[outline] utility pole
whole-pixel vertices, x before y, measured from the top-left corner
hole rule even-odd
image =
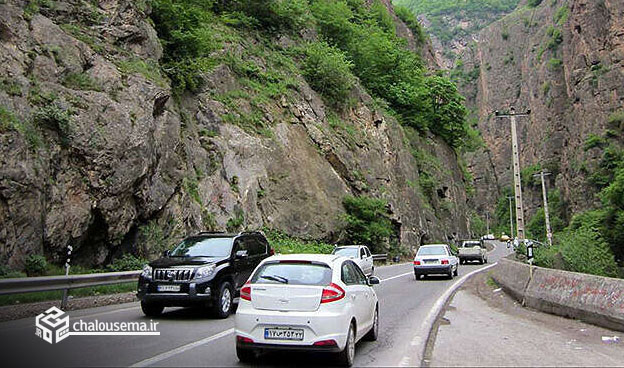
[[[530,114],[530,110],[524,113],[515,113],[515,109],[511,106],[509,114],[502,114],[497,111],[496,110],[495,115],[500,118],[504,118],[509,117],[511,121],[512,149],[512,156],[514,176],[514,191],[516,203],[517,238],[521,240],[525,238],[524,216],[523,209],[522,192],[521,183],[520,168],[518,146],[518,141],[516,125],[516,116],[527,116]]]
[[[543,170],[538,174],[534,174],[533,177],[540,177],[541,179],[542,190],[544,206],[545,222],[548,241],[550,246],[552,246],[552,232],[549,219],[549,214],[547,194],[546,186],[545,181],[545,177],[552,174]]]
[[[514,234],[513,217],[513,213],[512,200],[515,198],[512,196],[508,196],[507,198],[509,201],[510,219],[510,231],[511,229],[510,237],[512,238],[514,237],[513,232]]]
[[[486,227],[487,229],[486,234],[490,234],[489,219],[489,212],[486,212]]]

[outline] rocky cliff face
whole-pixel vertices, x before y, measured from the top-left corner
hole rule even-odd
[[[481,32],[477,45],[464,53],[464,73],[477,69],[478,79],[463,86],[468,103],[474,107],[479,119],[479,126],[487,145],[487,149],[469,156],[474,177],[491,178],[476,181],[478,206],[481,211],[492,210],[496,195],[502,187],[511,185],[511,150],[509,121],[497,120],[492,113],[496,110],[507,110],[513,105],[517,111],[531,109],[531,117],[518,119],[519,144],[521,164],[527,174],[544,167],[555,174],[549,178],[549,188],[557,187],[573,213],[598,204],[593,186],[587,180],[589,174],[602,156],[601,147],[584,144],[591,135],[608,136],[608,117],[624,107],[624,4],[620,1],[560,0],[546,1],[533,9],[522,4],[517,10]],[[530,185],[525,188],[526,215],[531,215],[541,203],[541,186]]]
[[[219,65],[206,75],[203,89],[174,98],[169,80],[161,74],[158,65],[162,49],[143,2],[108,0],[93,2],[72,0],[48,2],[5,1],[0,4],[0,140],[0,260],[18,269],[29,254],[44,254],[50,259],[62,262],[67,244],[73,246],[75,262],[101,266],[125,251],[152,256],[187,234],[206,229],[253,229],[266,226],[305,238],[339,240],[343,197],[349,194],[386,198],[399,242],[407,248],[431,240],[467,234],[465,187],[455,152],[436,137],[411,137],[393,118],[385,114],[359,85],[352,91],[353,105],[335,117],[300,75],[295,76],[286,93],[255,108],[245,94],[246,88],[227,65]],[[418,163],[412,153],[416,149],[434,157],[440,166],[433,198],[427,199],[418,188]],[[236,54],[258,45],[254,39],[226,46]],[[285,36],[275,36],[276,48],[293,42]],[[262,69],[268,61],[257,57],[253,61]]]

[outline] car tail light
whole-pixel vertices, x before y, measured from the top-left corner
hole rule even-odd
[[[421,262],[416,260],[412,263],[415,265],[421,265]]]
[[[441,264],[449,264],[449,261],[445,259],[443,260],[441,260]]]
[[[315,346],[337,346],[337,342],[335,340],[331,339],[329,340],[324,340],[318,341],[313,344]]]
[[[275,255],[275,250],[274,249],[270,249],[269,253],[271,256]]]
[[[242,343],[254,343],[254,341],[250,338],[236,335],[237,342]]]
[[[345,291],[339,286],[334,283],[332,283],[323,289],[321,299],[321,303],[327,303],[339,300],[345,297]]]
[[[249,301],[251,301],[251,288],[250,281],[247,281],[241,289],[240,294],[240,298]]]

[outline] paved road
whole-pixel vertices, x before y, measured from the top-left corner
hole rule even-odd
[[[52,345],[35,336],[34,317],[0,324],[0,340],[4,360],[23,366],[175,366],[241,366],[236,357],[234,339],[234,316],[224,320],[211,319],[202,309],[168,308],[162,316],[157,319],[160,336],[71,336],[57,344]],[[416,336],[421,329],[421,324],[438,298],[458,279],[448,280],[443,277],[430,277],[423,281],[414,281],[411,263],[377,268],[376,273],[383,282],[375,287],[380,302],[380,336],[377,342],[361,342],[357,347],[355,366],[391,366],[420,364],[408,359],[414,343],[427,336]],[[142,313],[137,302],[70,312],[70,324],[79,318],[85,321],[122,322],[149,321]],[[332,364],[327,357],[314,354],[304,358],[299,354],[267,355],[261,362],[272,366]],[[489,256],[490,264],[507,253],[506,247],[499,242],[497,247]],[[459,276],[464,275],[483,266],[475,265],[460,265]]]

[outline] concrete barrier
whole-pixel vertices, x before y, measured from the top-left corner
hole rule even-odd
[[[507,259],[502,259],[493,271],[492,276],[499,284],[515,298],[524,302],[526,306],[549,313],[580,320],[614,330],[624,331],[624,280],[538,267],[533,267],[532,277],[528,277],[531,268],[525,264]]]
[[[528,285],[530,276],[530,270],[528,265],[513,261],[506,258],[501,258],[496,266],[491,273],[492,278],[509,294],[518,300],[523,301],[524,299],[525,291]]]

